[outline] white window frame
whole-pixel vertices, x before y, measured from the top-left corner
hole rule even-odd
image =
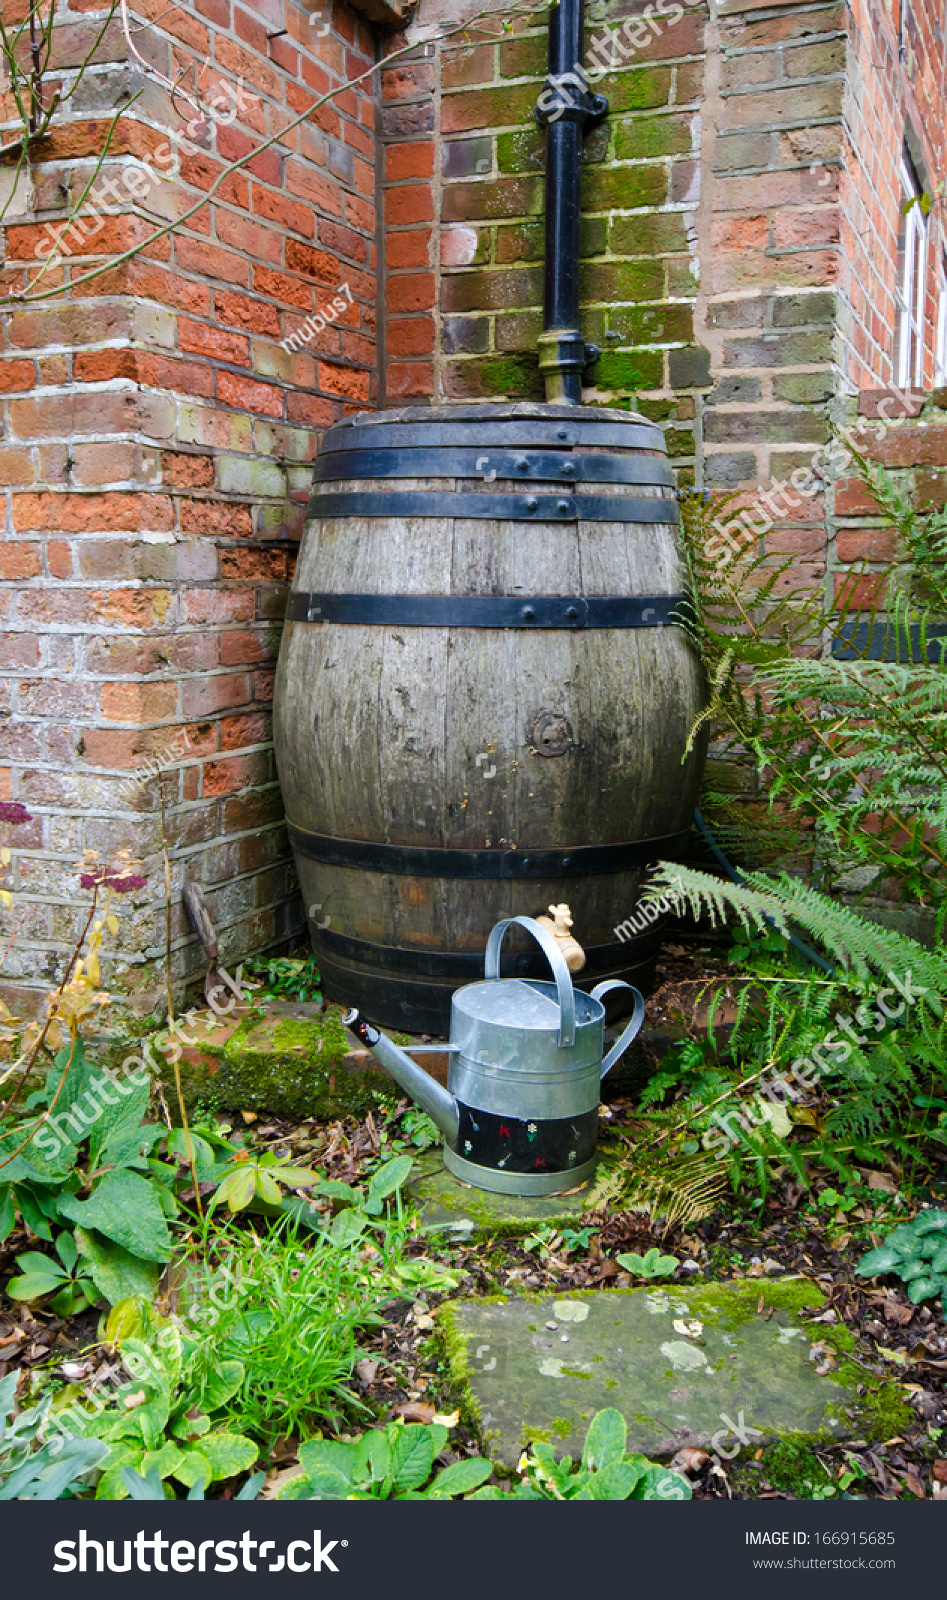
[[[911,163],[905,153],[900,163],[900,194],[902,207],[913,201],[906,213],[902,208],[899,228],[897,274],[895,294],[896,308],[895,353],[897,384],[903,389],[911,385],[921,387],[923,371],[925,294],[927,255],[927,221],[920,204],[922,190]]]
[[[935,369],[934,382],[937,387],[947,385],[947,252],[941,258],[940,280],[935,353]]]

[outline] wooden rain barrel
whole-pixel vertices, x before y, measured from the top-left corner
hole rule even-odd
[[[633,912],[648,864],[683,853],[696,800],[702,755],[682,759],[689,729],[704,700],[697,655],[672,617],[682,602],[682,565],[676,546],[677,502],[662,431],[635,414],[565,405],[495,403],[358,413],[324,435],[279,660],[275,700],[276,754],[292,845],[326,996],[357,1007],[380,1026],[446,1034],[452,989],[482,976],[485,940],[497,920],[567,902],[588,960],[577,981],[586,987],[612,976],[646,986],[653,975],[658,933],[615,934]],[[508,974],[547,976],[542,956],[524,945],[505,959]]]

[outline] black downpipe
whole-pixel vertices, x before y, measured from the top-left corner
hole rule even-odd
[[[560,0],[550,11],[548,39],[548,75],[536,109],[537,120],[547,127],[545,217],[544,329],[539,341],[539,365],[544,377],[547,402],[581,404],[582,370],[598,358],[598,348],[585,342],[579,331],[579,245],[582,142],[586,128],[604,117],[609,109],[605,97],[591,93],[584,67],[584,0]]]

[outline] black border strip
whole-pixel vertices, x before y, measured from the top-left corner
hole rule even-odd
[[[566,485],[578,482],[604,482],[628,484],[652,484],[675,488],[675,476],[665,456],[626,455],[582,455],[553,451],[516,451],[472,448],[424,447],[403,449],[367,448],[321,452],[314,463],[315,482],[359,479],[428,477],[482,479],[489,481],[499,478],[524,482],[548,480]]]
[[[665,595],[622,597],[545,596],[537,597],[393,595],[342,594],[295,591],[289,596],[286,621],[409,627],[514,628],[532,629],[559,628],[578,630],[586,628],[648,628],[678,625],[687,618],[688,602],[685,595]]]
[[[288,822],[289,839],[295,852],[320,863],[388,874],[442,878],[446,880],[534,880],[608,874],[634,869],[666,857],[673,858],[684,850],[692,835],[690,826],[672,835],[605,845],[580,846],[570,849],[492,849],[474,850],[394,845],[385,842],[346,839],[317,833]]]
[[[307,509],[307,518],[330,517],[405,517],[479,519],[497,521],[563,522],[596,521],[676,525],[679,520],[678,502],[672,498],[550,494],[508,495],[416,491],[356,492],[313,493]]]

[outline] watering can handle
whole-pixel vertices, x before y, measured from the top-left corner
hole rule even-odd
[[[603,1061],[601,1071],[602,1080],[611,1069],[639,1032],[645,1015],[645,1001],[637,989],[621,980],[612,979],[602,982],[591,991],[592,998],[599,1000],[606,994],[617,989],[629,989],[635,998],[633,1015],[622,1034]]]
[[[525,916],[518,916],[498,922],[492,930],[486,946],[483,977],[487,980],[500,978],[500,948],[507,929],[514,923],[526,928],[539,943],[550,964],[557,986],[560,1014],[560,1023],[557,1041],[559,1047],[572,1047],[575,1039],[575,1002],[571,976],[557,941],[535,919]]]

